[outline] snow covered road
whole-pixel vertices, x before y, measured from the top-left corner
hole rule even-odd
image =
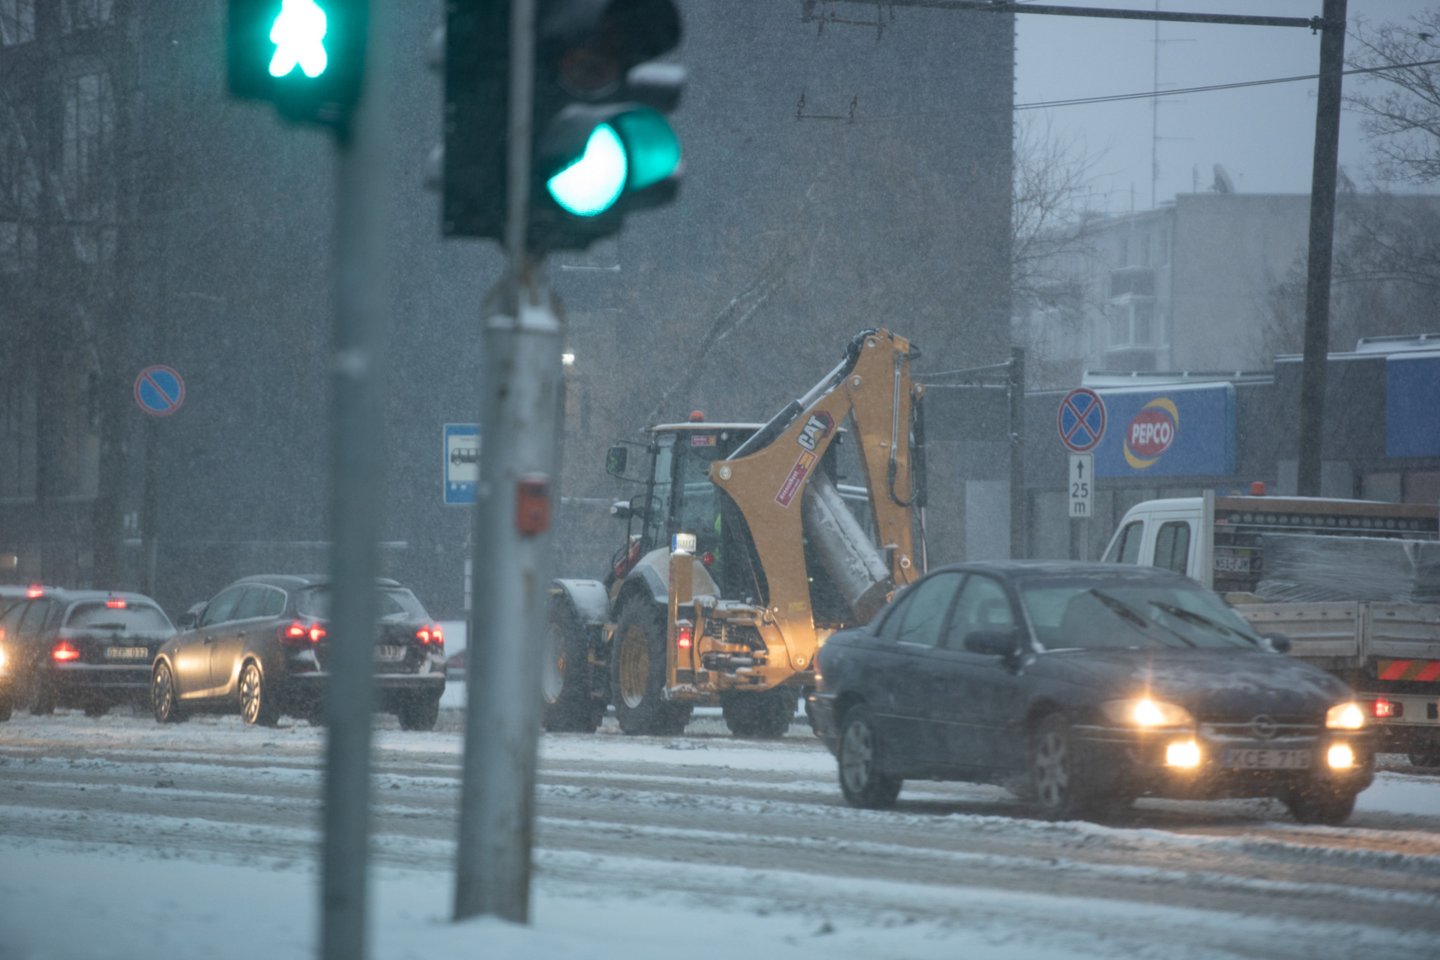
[[[1440,922],[1440,779],[1383,772],[1345,828],[1301,827],[1276,803],[1248,801],[1205,804],[1144,801],[1122,821],[1104,824],[1034,822],[1007,792],[993,787],[908,783],[896,811],[852,811],[839,797],[832,757],[800,726],[776,743],[737,742],[716,722],[696,721],[685,738],[625,738],[608,721],[597,736],[548,735],[541,740],[535,925],[522,931],[495,923],[448,925],[462,743],[452,714],[435,733],[378,732],[374,795],[376,956],[438,955],[410,949],[416,937],[460,945],[504,941],[521,953],[548,952],[549,938],[577,937],[593,957],[725,956],[928,957],[1354,957],[1357,951],[1383,950],[1387,958],[1436,956]],[[66,889],[94,869],[135,875],[137,882],[180,885],[195,870],[252,877],[242,914],[275,882],[300,888],[310,914],[269,951],[272,960],[312,955],[324,730],[288,721],[277,730],[245,729],[236,718],[197,718],[177,729],[119,712],[106,718],[18,716],[0,727],[0,958],[148,956],[189,920],[173,903],[150,918],[132,904],[122,918],[78,910],[54,918]],[[218,892],[188,906],[221,926],[237,908],[235,895]],[[118,922],[151,936],[115,941],[105,924]],[[241,936],[233,956],[256,952]],[[415,889],[431,892],[408,907]]]

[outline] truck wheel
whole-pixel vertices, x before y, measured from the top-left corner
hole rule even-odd
[[[594,733],[604,712],[597,710],[591,688],[591,673],[587,637],[576,616],[572,605],[562,597],[552,597],[549,604],[547,630],[547,648],[542,677],[543,707],[542,724],[546,731]]]
[[[1435,767],[1440,766],[1440,743],[1432,742],[1417,745],[1408,751],[1408,759],[1412,766],[1421,767]]]
[[[1283,797],[1283,801],[1297,821],[1309,824],[1339,825],[1345,822],[1353,812],[1357,795],[1352,791],[1336,791],[1321,787],[1292,792]]]
[[[767,691],[752,693],[736,692],[722,695],[722,714],[731,733],[738,737],[766,739],[779,738],[787,732],[794,716],[796,705],[796,693],[793,688],[777,687]]]
[[[683,732],[692,708],[662,700],[665,676],[666,630],[661,608],[644,598],[626,603],[616,629],[610,659],[611,694],[621,731],[628,735],[674,735]]]

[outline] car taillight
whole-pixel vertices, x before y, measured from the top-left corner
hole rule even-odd
[[[319,624],[306,624],[300,621],[294,621],[290,624],[280,628],[279,637],[281,643],[290,646],[301,646],[313,644],[317,644],[326,637],[326,630]]]
[[[51,655],[52,659],[58,662],[67,662],[79,659],[81,653],[68,641],[62,640],[54,645]]]
[[[105,606],[110,609],[125,609],[127,606],[127,602],[123,599],[107,599],[105,602]]]
[[[677,650],[687,650],[691,649],[693,642],[693,633],[692,626],[687,622],[677,622],[676,631],[676,644]]]
[[[44,596],[44,591],[43,587],[37,585],[33,585],[27,588],[25,595],[27,599],[32,599],[39,598]]]
[[[432,646],[443,649],[444,643],[443,631],[440,625],[432,624],[420,628],[416,632],[416,639],[424,646]]]

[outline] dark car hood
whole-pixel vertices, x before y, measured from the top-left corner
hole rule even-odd
[[[1148,692],[1152,697],[1185,706],[1199,719],[1248,718],[1261,713],[1277,716],[1322,716],[1326,708],[1353,695],[1343,682],[1313,666],[1282,655],[1255,651],[1206,649],[1181,651],[1091,650],[1062,651],[1044,655],[1055,658],[1052,666],[1081,685],[1099,687],[1117,699]]]

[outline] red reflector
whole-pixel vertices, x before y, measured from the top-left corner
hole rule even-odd
[[[708,568],[714,564],[715,560],[715,555],[711,551],[706,551],[700,558],[702,565]]]
[[[106,607],[112,609],[125,609],[127,606],[127,602],[122,599],[107,599],[105,603]]]
[[[529,475],[516,481],[516,497],[515,522],[517,531],[524,536],[534,536],[546,532],[550,525],[550,514],[551,510],[548,478],[538,475]]]
[[[1372,709],[1373,715],[1377,718],[1393,718],[1403,716],[1403,703],[1389,701],[1384,699],[1380,699],[1372,702]]]
[[[676,645],[678,650],[687,650],[691,648],[693,640],[692,628],[687,624],[682,624],[677,626],[676,639]]]
[[[80,655],[79,651],[67,641],[61,641],[54,646],[51,656],[56,662],[64,662],[73,661],[79,659]]]

